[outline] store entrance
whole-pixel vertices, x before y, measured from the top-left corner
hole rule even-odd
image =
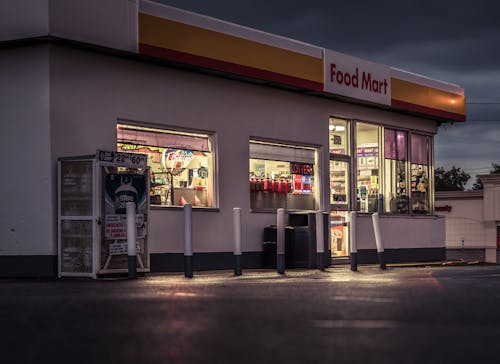
[[[350,171],[350,163],[348,159],[339,157],[330,160],[330,244],[332,257],[346,257],[349,255],[348,242],[349,233],[348,228],[348,222],[350,187],[349,181]]]

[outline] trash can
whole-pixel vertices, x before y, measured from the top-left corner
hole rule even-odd
[[[317,268],[317,258],[316,235],[316,212],[308,211],[296,212],[289,213],[289,225],[296,229],[300,228],[294,238],[293,246],[297,247],[295,255],[295,260],[300,262],[301,267],[313,268]],[[326,267],[331,265],[331,253],[329,241],[329,215],[326,211],[322,213],[323,219],[324,252],[324,258],[323,265]]]
[[[264,268],[272,269],[277,267],[277,229],[276,225],[271,225],[264,228],[263,259],[263,264]],[[286,225],[285,230],[285,268],[292,268],[293,266],[292,250],[291,239],[291,230],[294,229]]]
[[[295,212],[289,214],[289,223],[285,228],[285,268],[317,268],[316,234],[316,217],[315,212]],[[266,268],[276,268],[277,240],[277,229],[275,224],[264,228],[263,245],[263,266]],[[324,266],[329,266],[331,263],[331,254],[329,246],[329,218],[328,213],[323,213],[324,221],[324,241],[325,247],[324,262]]]

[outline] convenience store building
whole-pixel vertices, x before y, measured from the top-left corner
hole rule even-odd
[[[232,267],[232,207],[242,207],[244,267],[262,267],[263,228],[276,222],[276,209],[282,207],[292,211],[322,210],[330,212],[330,247],[332,257],[348,256],[348,211],[359,211],[357,232],[360,263],[377,260],[370,214],[379,211],[387,261],[421,261],[445,259],[445,230],[443,218],[434,214],[433,176],[434,139],[440,123],[465,122],[465,95],[461,87],[308,44],[147,1],[116,0],[102,1],[26,0],[0,10],[1,131],[0,136],[5,165],[3,182],[4,200],[0,207],[0,276],[57,276],[59,220],[57,163],[61,158],[95,154],[98,149],[147,154],[151,180],[148,231],[149,270],[153,272],[183,270],[183,203],[193,204],[193,241],[196,269],[216,269]],[[89,239],[100,238],[100,212],[90,224]]]

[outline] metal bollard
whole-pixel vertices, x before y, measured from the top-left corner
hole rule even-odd
[[[233,210],[233,215],[234,237],[234,248],[235,264],[234,275],[238,276],[242,275],[241,260],[242,255],[241,232],[241,208],[235,207]]]
[[[285,211],[282,207],[277,210],[277,270],[278,274],[285,274]]]
[[[373,215],[372,213],[372,220],[375,238],[380,269],[385,270],[386,268],[385,260],[384,255],[384,251],[381,233],[380,228],[380,222],[379,215],[378,213],[374,213]]]
[[[133,202],[126,202],[127,228],[127,232],[128,272],[128,279],[137,279],[137,266],[136,243],[136,204]]]
[[[184,206],[184,269],[186,278],[193,278],[193,272],[192,259],[193,255],[192,240],[192,207],[189,203]]]
[[[320,271],[324,271],[325,267],[324,266],[324,233],[323,214],[321,211],[317,211],[315,215],[316,223],[316,239],[317,261],[317,266]]]
[[[349,231],[350,237],[350,250],[351,270],[353,271],[357,271],[358,262],[358,258],[356,230],[357,226],[356,227],[357,221],[357,212],[355,211],[351,211],[349,215],[350,217],[349,221],[350,227]]]

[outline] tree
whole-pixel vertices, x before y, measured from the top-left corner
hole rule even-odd
[[[475,190],[481,190],[483,189],[483,185],[482,182],[478,176],[476,176],[476,181],[473,186],[472,189]],[[489,174],[500,174],[500,164],[495,163],[491,163],[493,170],[490,170]]]
[[[467,182],[470,178],[470,174],[454,166],[449,170],[446,170],[442,167],[435,169],[435,191],[461,191],[465,190],[465,186]]]

